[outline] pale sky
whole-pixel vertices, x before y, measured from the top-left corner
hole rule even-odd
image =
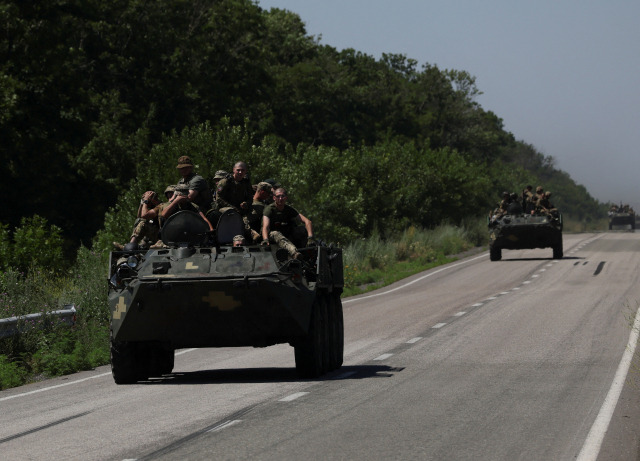
[[[267,10],[273,7],[294,11],[305,21],[308,34],[321,38],[320,43],[340,49],[351,48],[378,58],[384,53],[403,54],[418,61],[419,67],[427,63],[446,69],[464,70],[476,77],[476,85],[483,94],[476,99],[484,109],[493,112],[504,121],[504,127],[518,139],[534,146],[538,151],[555,159],[556,167],[565,171],[599,201],[626,202],[640,210],[640,197],[637,178],[640,168],[640,0],[634,0],[327,0],[257,0],[258,5]]]

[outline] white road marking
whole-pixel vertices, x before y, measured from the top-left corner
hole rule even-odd
[[[520,290],[520,287],[515,287],[511,289],[515,291]]]
[[[413,344],[421,340],[423,338],[421,337],[415,337],[405,342],[408,344]]]
[[[308,394],[310,393],[308,392],[299,392],[290,395],[279,400],[279,401],[284,402],[289,402],[295,400]]]
[[[227,421],[218,425],[211,429],[205,432],[209,433],[216,432],[217,432],[223,429],[237,424],[243,421],[241,420],[230,420],[232,421]]]
[[[483,305],[485,303],[476,303],[471,306],[473,307],[479,307]]]
[[[490,297],[485,300],[494,300],[498,298],[494,296],[495,297]]]
[[[500,295],[504,295],[509,294],[509,292],[501,292]]]
[[[454,316],[459,317],[465,315],[466,313],[465,311],[461,311],[455,314],[454,315]],[[480,305],[482,305],[481,303]]]
[[[386,353],[379,356],[372,360],[379,361],[381,361],[386,359],[392,356],[394,354],[390,353]]]
[[[445,326],[446,325],[448,324],[446,323],[439,323],[435,325],[431,328],[435,329],[439,329]]]
[[[638,340],[640,329],[640,309],[638,309],[628,343],[608,393],[581,450],[576,461],[594,461],[597,459],[605,434],[606,433],[621,393],[633,358]]]
[[[19,394],[11,395],[6,397],[0,398],[0,402],[20,397],[22,397],[34,394],[51,390],[58,388],[80,383],[86,381],[107,376],[111,376],[111,372],[108,372],[97,375],[73,381],[43,388]]]
[[[525,281],[521,283],[525,284],[529,284],[532,282],[530,281]]]
[[[541,276],[537,274],[536,274],[535,274],[530,277],[535,278],[537,278]]]

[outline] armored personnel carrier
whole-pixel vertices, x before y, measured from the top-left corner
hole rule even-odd
[[[298,248],[303,259],[290,259],[288,253],[276,246],[232,246],[233,237],[243,232],[242,218],[235,211],[223,214],[214,233],[197,213],[182,210],[170,217],[162,227],[161,238],[167,248],[144,250],[113,251],[110,256],[108,297],[111,313],[111,363],[113,378],[120,385],[172,373],[174,365],[174,351],[179,348],[252,346],[258,348],[287,342],[294,348],[295,366],[300,377],[313,378],[341,367],[343,360],[343,314],[340,296],[343,288],[342,249],[329,246]]]
[[[628,229],[635,230],[635,224],[636,220],[635,213],[632,211],[628,212],[609,212],[609,230],[620,229]]]
[[[489,229],[490,239],[489,248],[491,261],[501,261],[503,249],[519,249],[552,248],[553,252],[553,259],[559,259],[563,258],[562,223],[562,215],[544,215],[520,213],[521,214],[509,214],[489,220]]]

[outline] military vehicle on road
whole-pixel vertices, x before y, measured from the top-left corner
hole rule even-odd
[[[243,346],[264,347],[287,342],[294,347],[295,369],[302,378],[314,378],[342,366],[344,341],[341,295],[344,284],[343,280],[342,249],[324,245],[297,249],[304,258],[291,260],[286,251],[276,246],[249,245],[232,247],[233,236],[244,233],[242,218],[235,211],[223,214],[214,233],[198,214],[190,211],[181,211],[168,218],[161,230],[161,238],[165,247],[143,251],[125,247],[124,251],[115,251],[110,254],[108,299],[111,312],[111,363],[113,378],[117,384],[127,384],[171,373],[174,367],[174,350],[182,348],[228,347]]]
[[[553,259],[559,259],[563,258],[562,223],[562,217],[561,213],[553,214],[532,214],[521,213],[517,214],[508,214],[488,220],[490,239],[489,248],[491,261],[501,261],[503,249],[520,249],[553,248]]]
[[[628,212],[609,212],[609,230],[620,229],[628,229],[635,230],[635,225],[636,219],[635,214],[632,210]]]

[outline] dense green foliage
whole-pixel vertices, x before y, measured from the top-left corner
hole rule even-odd
[[[9,202],[1,221],[15,229],[23,218],[37,214],[64,231],[67,256],[81,240],[86,246],[103,224],[105,210],[117,204],[133,177],[142,188],[161,187],[176,179],[170,171],[179,153],[197,156],[203,170],[230,166],[231,159],[250,159],[257,179],[262,174],[287,178],[281,167],[318,160],[330,185],[350,189],[339,167],[359,164],[361,195],[347,196],[366,213],[378,205],[380,197],[370,198],[376,179],[364,175],[385,173],[390,163],[403,164],[407,174],[388,180],[386,200],[392,192],[402,208],[400,224],[432,225],[442,219],[458,220],[467,210],[457,205],[467,201],[478,215],[499,199],[496,190],[522,188],[524,179],[552,186],[559,206],[582,219],[599,212],[597,203],[565,174],[553,168],[553,161],[504,131],[500,117],[481,108],[473,99],[480,93],[473,77],[463,70],[442,70],[430,63],[419,68],[414,60],[390,53],[378,59],[351,49],[339,51],[307,35],[302,20],[296,14],[281,10],[263,11],[250,0],[156,1],[127,0],[115,2],[65,0],[28,2],[0,0],[0,171],[4,196],[20,190],[20,200]],[[203,137],[215,138],[223,116],[227,125],[244,127],[249,142],[235,146],[236,152],[222,152]],[[186,145],[166,145],[166,133],[199,130],[207,120],[213,133],[203,134],[192,153]],[[356,215],[351,223],[342,223],[335,231],[340,237],[372,231],[375,226]],[[480,179],[472,197],[462,196],[461,183],[469,178]],[[155,173],[158,183],[139,180],[149,169],[168,171]],[[150,155],[159,144],[174,157]],[[448,212],[437,210],[436,200],[448,201]],[[454,187],[448,196],[439,195],[441,188]],[[379,152],[390,148],[386,160]],[[318,158],[329,154],[335,162]],[[375,155],[368,164],[362,156]],[[440,168],[450,177],[443,180]]]

